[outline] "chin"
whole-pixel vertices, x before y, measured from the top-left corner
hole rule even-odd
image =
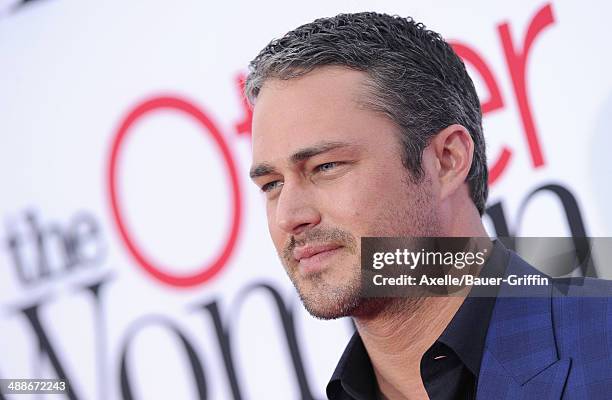
[[[344,317],[353,316],[354,310],[358,308],[358,304],[352,304],[348,303],[340,304],[327,304],[313,303],[306,301],[302,300],[305,308],[312,316],[318,319],[325,320],[332,320]]]
[[[333,299],[328,297],[324,299],[304,296],[300,293],[300,297],[306,310],[315,318],[325,320],[331,320],[346,317],[350,317],[357,318],[361,320],[370,320],[385,316],[392,316],[404,313],[410,313],[415,311],[423,302],[423,298],[404,298],[388,297],[366,298],[354,293],[342,299]]]
[[[315,281],[311,281],[304,285],[294,282],[301,300],[306,310],[315,318],[326,320],[330,320],[350,316],[360,307],[363,301],[361,295],[360,284],[350,283],[346,283],[342,285],[332,286],[325,282],[319,282]]]

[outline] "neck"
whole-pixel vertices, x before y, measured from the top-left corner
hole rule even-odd
[[[379,313],[366,313],[362,315],[354,315],[355,324],[370,357],[380,390],[384,398],[389,400],[428,399],[420,372],[420,363],[424,354],[440,336],[464,301],[469,289],[468,287],[461,295],[442,297],[398,298],[392,299],[390,304],[385,305]],[[450,227],[445,236],[455,236],[485,238],[484,242],[476,240],[477,245],[490,247],[491,243],[475,209],[470,211],[473,223]],[[377,309],[376,304],[371,309]]]
[[[464,297],[429,297],[425,298],[413,298],[393,299],[394,303],[388,305],[385,311],[375,316],[361,317],[354,317],[356,326],[370,357],[380,389],[384,397],[391,400],[400,399],[428,399],[420,374],[420,362],[423,355],[442,333],[462,304]]]

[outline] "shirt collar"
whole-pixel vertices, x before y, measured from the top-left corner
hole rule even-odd
[[[451,348],[476,377],[479,375],[481,359],[484,352],[485,341],[491,316],[496,300],[498,286],[474,286],[470,293],[451,321],[441,335],[438,340]],[[503,277],[509,257],[508,251],[498,239],[493,244],[492,251],[479,276],[483,278]]]
[[[327,386],[326,392],[329,399],[335,399],[340,398],[339,393],[344,391],[349,394],[355,399],[375,399],[377,395],[377,388],[374,371],[371,362],[361,338],[357,331],[355,332],[347,345]]]

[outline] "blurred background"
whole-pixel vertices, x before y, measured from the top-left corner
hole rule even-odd
[[[316,321],[303,310],[269,240],[262,196],[248,178],[250,163],[250,111],[241,93],[248,62],[271,40],[304,23],[343,12],[376,11],[414,17],[449,40],[466,63],[482,101],[491,179],[486,225],[492,236],[612,236],[611,184],[612,54],[609,43],[611,6],[603,2],[520,1],[514,2],[321,1],[286,3],[266,1],[100,1],[34,0],[0,2],[0,268],[0,378],[62,378],[69,381],[71,399],[323,399],[327,382],[353,329],[350,320]],[[564,273],[612,278],[601,255],[586,267]]]

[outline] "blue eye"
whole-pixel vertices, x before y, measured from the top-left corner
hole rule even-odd
[[[264,192],[268,192],[282,185],[282,182],[278,180],[264,184],[261,188],[261,191]]]
[[[323,172],[327,172],[331,170],[337,166],[339,164],[336,162],[329,162],[320,165],[316,167],[317,170]]]

